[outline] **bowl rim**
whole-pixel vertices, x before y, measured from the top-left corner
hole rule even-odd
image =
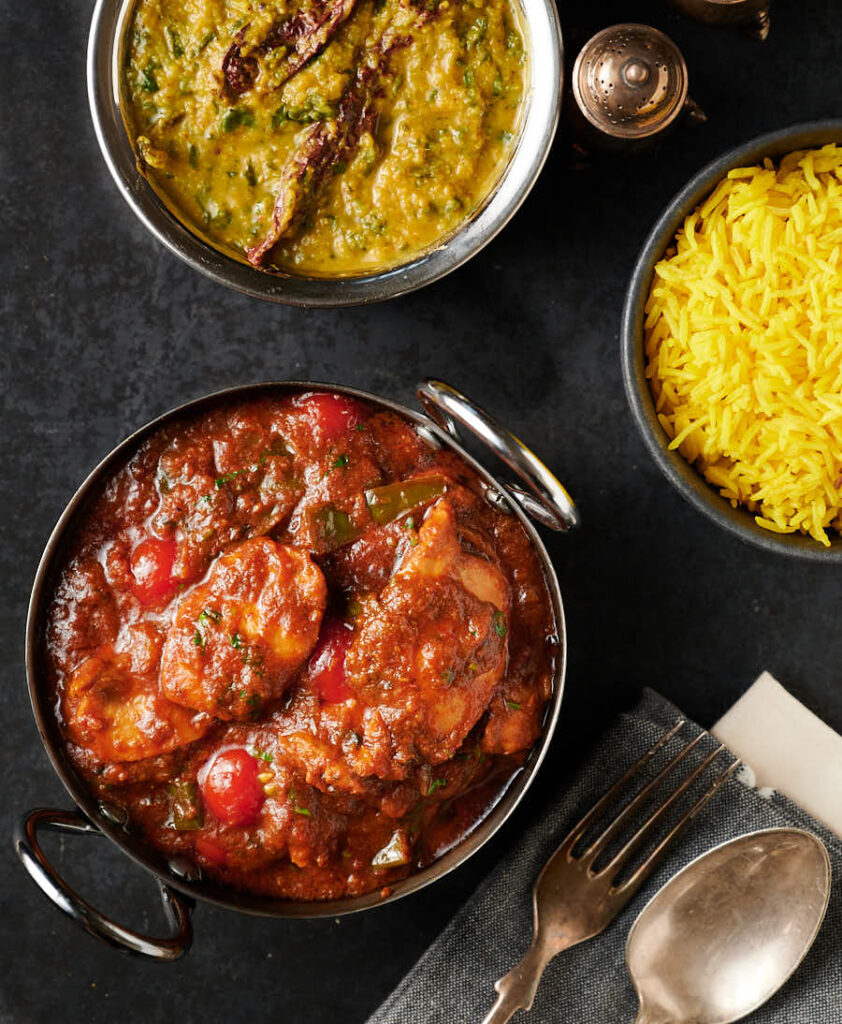
[[[642,330],[645,304],[656,265],[685,218],[713,189],[730,169],[768,157],[778,158],[792,151],[820,146],[834,141],[842,144],[842,118],[825,118],[795,124],[759,135],[728,150],[704,165],[672,198],[654,222],[637,256],[626,290],[620,326],[621,363],[624,386],[632,416],[647,449],[664,476],[695,509],[745,542],[766,551],[811,561],[842,563],[842,536],[830,531],[830,547],[826,548],[811,537],[800,534],[775,534],[757,525],[751,512],[742,507],[733,508],[678,451],[667,449],[668,438],[656,416],[650,387],[646,377]]]
[[[137,168],[120,109],[117,77],[120,26],[134,0],[96,0],[88,36],[87,81],[90,111],[98,143],[107,166],[124,200],[151,234],[177,257],[212,280],[255,298],[308,308],[340,308],[382,301],[403,295],[436,281],[463,265],[497,236],[525,201],[548,157],[559,121],[563,79],[563,39],[554,0],[517,0],[529,33],[527,99],[515,146],[504,170],[483,202],[451,236],[407,263],[366,275],[342,277],[309,277],[264,272],[237,260],[203,241],[172,214]]]
[[[356,388],[311,380],[280,380],[237,385],[194,398],[160,414],[121,440],[88,474],[66,504],[46,544],[35,575],[28,607],[25,638],[25,661],[27,688],[40,739],[56,774],[76,806],[125,854],[164,884],[190,898],[256,916],[283,918],[337,917],[383,906],[418,891],[459,867],[485,845],[510,818],[531,785],[546,756],[558,722],[564,690],[567,659],[567,631],[559,583],[552,561],[533,523],[495,476],[429,417],[402,404]],[[43,678],[43,617],[55,577],[55,570],[67,536],[85,510],[91,492],[110,473],[124,464],[140,443],[164,425],[232,401],[245,401],[265,395],[302,393],[312,390],[325,390],[357,398],[405,417],[441,445],[459,454],[520,521],[538,556],[547,584],[558,648],[551,696],[544,713],[540,737],[485,814],[465,836],[427,866],[392,885],[393,892],[384,898],[378,889],[358,896],[326,901],[297,901],[258,896],[207,880],[186,878],[167,866],[173,861],[125,831],[90,790],[67,758]]]

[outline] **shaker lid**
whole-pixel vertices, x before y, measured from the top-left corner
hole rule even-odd
[[[584,46],[577,57],[573,71],[573,90],[576,101],[585,117],[599,130],[616,138],[637,139],[654,135],[672,122],[682,110],[687,100],[688,78],[686,64],[679,49],[668,36],[653,27],[631,23],[612,26],[597,33]]]

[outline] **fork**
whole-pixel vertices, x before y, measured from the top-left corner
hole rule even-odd
[[[499,996],[482,1024],[503,1024],[519,1009],[530,1009],[545,967],[557,953],[602,933],[641,886],[668,847],[741,763],[737,758],[729,764],[627,877],[619,878],[632,863],[631,858],[640,845],[657,837],[656,827],[664,821],[664,815],[726,748],[722,744],[706,756],[682,781],[668,792],[644,822],[634,831],[634,816],[657,789],[708,734],[703,732],[676,753],[581,853],[575,848],[647,764],[686,724],[682,719],[669,729],[578,822],[546,863],[533,888],[533,940],[523,959],[494,985]],[[606,864],[596,867],[595,863],[613,841],[623,841],[625,828],[632,834]]]

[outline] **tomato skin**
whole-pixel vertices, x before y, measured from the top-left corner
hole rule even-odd
[[[142,603],[148,605],[156,604],[176,593],[177,582],[171,576],[176,554],[176,540],[148,537],[134,548],[130,557],[130,567],[132,575],[131,588],[136,598]]]
[[[306,676],[311,687],[324,703],[339,703],[347,699],[351,693],[347,680],[345,660],[352,636],[352,631],[340,618],[328,618],[323,624],[316,647],[307,665]]]
[[[336,439],[363,422],[365,415],[360,405],[352,399],[337,394],[315,393],[303,397],[296,403],[299,408],[305,411],[322,441],[330,441]]]
[[[212,838],[203,836],[198,836],[195,841],[194,847],[197,854],[212,866],[219,868],[223,868],[227,866],[228,862],[228,856],[227,851]]]
[[[242,827],[254,824],[257,820],[266,795],[257,777],[261,770],[256,758],[243,748],[236,747],[226,749],[211,756],[198,774],[199,786],[206,808],[219,820],[225,824]]]

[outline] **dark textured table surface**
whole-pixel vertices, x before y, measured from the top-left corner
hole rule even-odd
[[[840,569],[791,561],[747,548],[693,511],[673,492],[646,455],[626,408],[619,370],[618,325],[625,282],[644,233],[668,198],[707,159],[753,135],[800,120],[840,114],[842,11],[833,0],[776,3],[768,42],[684,21],[662,2],[564,3],[561,15],[569,53],[593,30],[620,20],[646,20],[673,35],[689,61],[692,94],[710,116],[707,124],[674,133],[660,148],[637,158],[603,158],[585,171],[570,168],[569,141],[562,131],[536,189],[510,226],[469,265],[433,287],[389,304],[351,311],[309,312],[261,304],[213,285],[160,248],[123,204],[100,156],[88,117],[84,68],[90,0],[24,3],[5,0],[0,7],[3,44],[3,338],[1,350],[4,497],[0,525],[0,669],[3,683],[2,814],[0,857],[0,1018],[4,1021],[208,1021],[361,1022],[394,985],[553,791],[611,716],[650,683],[707,725],[766,667],[831,725],[842,730],[842,632],[838,627]],[[574,536],[547,538],[562,583],[569,628],[569,669],[561,725],[538,783],[503,832],[471,862],[421,895],[361,916],[310,923],[254,919],[203,906],[195,914],[196,943],[184,961],[163,967],[123,957],[82,934],[39,894],[14,858],[9,835],[16,816],[31,806],[69,803],[41,748],[27,699],[23,662],[25,609],[32,578],[50,528],[87,470],[130,430],[177,403],[225,385],[268,378],[313,378],[353,384],[411,404],[417,379],[441,375],[491,408],[542,454],[577,498],[584,525]],[[152,881],[104,841],[78,838],[48,848],[82,890],[137,927],[163,928]]]

